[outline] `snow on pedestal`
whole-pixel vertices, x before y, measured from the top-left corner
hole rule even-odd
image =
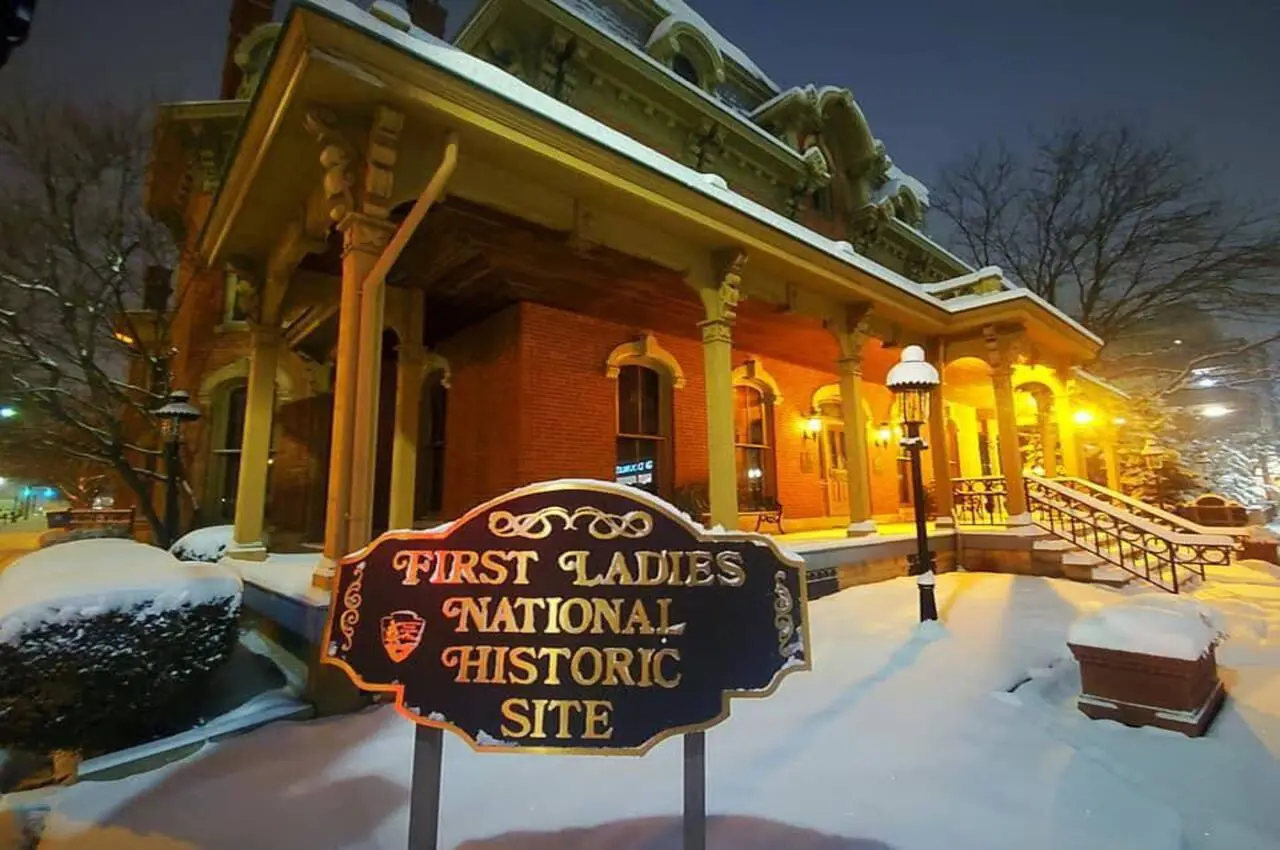
[[[1068,633],[1068,644],[1081,667],[1082,693],[1077,703],[1080,710],[1093,719],[1115,719],[1130,726],[1156,726],[1196,737],[1205,733],[1226,696],[1216,669],[1215,647],[1224,635],[1221,624],[1208,606],[1180,596],[1141,598],[1110,607],[1075,622]]]

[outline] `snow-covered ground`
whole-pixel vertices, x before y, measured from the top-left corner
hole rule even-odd
[[[1280,760],[1280,585],[1268,575],[1246,571],[1197,594],[1221,615],[1230,634],[1218,652],[1230,698],[1207,737],[1200,739],[1088,720],[1073,708],[1079,674],[1064,642],[1070,623],[1079,615],[1134,595],[1062,581],[991,574],[940,575],[938,589],[945,630],[920,632],[915,625],[916,588],[907,579],[860,587],[811,604],[815,671],[790,677],[769,700],[736,702],[730,721],[708,733],[709,806],[716,815],[710,846],[716,850],[768,848],[846,850],[959,850],[1259,848],[1280,846]],[[41,848],[231,849],[236,848],[404,848],[413,727],[386,707],[351,716],[306,723],[281,723],[229,740],[159,771],[113,782],[85,782],[59,792]],[[485,850],[610,848],[616,850],[678,850],[682,747],[667,741],[642,759],[477,755],[452,738],[446,744],[441,847]],[[511,832],[585,828],[585,832],[509,836]]]

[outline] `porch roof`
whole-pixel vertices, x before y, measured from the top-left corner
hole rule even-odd
[[[880,314],[918,335],[976,332],[987,324],[1019,322],[1041,349],[1077,362],[1093,358],[1101,344],[1098,338],[1024,288],[942,301],[923,286],[857,253],[849,243],[829,239],[737,193],[711,175],[699,173],[521,82],[515,77],[416,28],[405,33],[345,0],[301,0],[291,9],[266,76],[254,99],[233,159],[202,233],[201,254],[213,266],[245,253],[265,256],[262,218],[240,214],[259,205],[296,209],[299,195],[266,190],[259,184],[284,180],[281,169],[265,167],[275,142],[286,131],[301,136],[300,128],[285,129],[285,114],[307,97],[363,97],[365,102],[396,101],[445,113],[449,122],[476,130],[488,152],[503,149],[536,156],[540,169],[557,169],[560,179],[608,196],[611,206],[627,203],[668,227],[679,225],[708,242],[742,246],[753,258],[752,265],[826,296],[874,302]],[[295,166],[290,189],[316,182],[316,165],[305,174]],[[346,91],[335,94],[334,73],[346,77]]]

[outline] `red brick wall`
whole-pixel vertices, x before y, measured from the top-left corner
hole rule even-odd
[[[327,490],[327,457],[331,433],[333,395],[324,394],[279,405],[276,409],[273,463],[270,471],[266,518],[267,527],[272,531],[273,544],[322,539],[325,494]]]
[[[440,345],[440,352],[450,363],[452,377],[446,409],[444,515],[452,517],[519,484],[518,461],[520,457],[520,351],[519,340],[521,312],[519,306],[512,306],[461,332]]]
[[[607,356],[616,346],[636,339],[645,329],[642,325],[628,326],[525,302],[519,308],[519,458],[517,484],[559,477],[611,477],[616,455],[616,383],[604,375]],[[791,517],[817,517],[827,514],[817,443],[804,438],[803,428],[815,389],[838,380],[835,374],[772,359],[756,358],[777,382],[783,399],[774,411],[777,495]],[[686,380],[685,388],[673,392],[675,485],[706,481],[707,464],[704,375],[701,344],[697,339],[659,335],[656,340],[679,362]],[[873,498],[876,511],[888,514],[897,512],[896,448],[888,448],[873,481]],[[463,410],[476,389],[463,390],[463,381],[455,364],[454,390],[450,394],[450,429],[472,417]],[[456,505],[447,494],[460,488],[454,480],[468,475],[466,462],[455,456],[450,436],[446,498],[451,510]],[[866,384],[875,416],[888,417],[889,393],[881,386]],[[735,351],[735,367],[754,357],[750,352]]]

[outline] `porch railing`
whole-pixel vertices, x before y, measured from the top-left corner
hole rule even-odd
[[[1162,526],[1067,484],[1027,474],[1026,481],[1028,507],[1033,521],[1040,527],[1111,564],[1169,592],[1178,593],[1192,575],[1204,579],[1206,566],[1229,564],[1234,546],[1233,538],[1220,534],[1187,533]]]
[[[1001,476],[982,476],[977,477],[953,479],[953,517],[959,525],[1003,525],[1007,519],[1007,481]]]
[[[1066,477],[1056,477],[1054,481],[1083,493],[1150,522],[1173,531],[1188,534],[1224,536],[1232,538],[1238,548],[1252,535],[1248,527],[1217,527],[1203,526],[1188,519],[1100,485],[1086,479]]]

